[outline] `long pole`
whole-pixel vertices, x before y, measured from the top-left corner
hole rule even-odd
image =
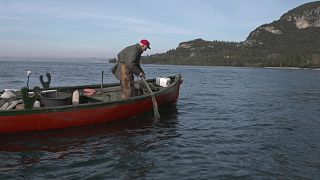
[[[103,87],[103,81],[104,75],[104,71],[102,69],[101,78],[101,90]]]
[[[160,115],[158,110],[158,106],[153,92],[146,81],[145,80],[144,78],[141,78],[142,82],[144,83],[148,90],[152,98],[153,105],[154,115],[155,119],[158,120],[160,119]]]
[[[30,76],[28,74],[27,81],[27,89],[29,92],[29,78]]]

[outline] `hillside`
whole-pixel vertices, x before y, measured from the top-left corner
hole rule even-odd
[[[320,68],[320,0],[302,5],[289,11],[281,16],[279,19],[271,23],[262,25],[258,27],[250,33],[245,41],[241,42],[209,41],[198,39],[180,43],[176,49],[169,50],[165,53],[148,56],[143,58],[143,63],[170,64],[197,65],[235,66],[284,66],[295,67]]]

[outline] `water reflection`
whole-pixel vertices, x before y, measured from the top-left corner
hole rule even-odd
[[[39,132],[19,133],[13,134],[1,135],[0,156],[3,160],[0,164],[0,172],[6,172],[12,175],[21,173],[25,175],[22,169],[28,169],[32,175],[32,170],[41,169],[45,166],[53,167],[62,164],[65,166],[64,171],[70,170],[74,167],[74,163],[81,164],[82,167],[101,166],[105,168],[106,162],[113,164],[112,171],[125,171],[124,176],[131,178],[144,176],[155,164],[154,160],[145,154],[155,149],[161,148],[168,141],[172,138],[180,136],[176,131],[176,127],[178,120],[178,112],[176,104],[160,108],[161,119],[157,121],[152,118],[154,112],[150,112],[141,116],[118,122],[106,123],[94,125]],[[84,174],[89,173],[84,170]],[[79,173],[74,175],[79,177]]]

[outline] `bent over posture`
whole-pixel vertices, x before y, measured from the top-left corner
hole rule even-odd
[[[118,55],[118,60],[112,69],[112,72],[120,82],[122,87],[122,93],[121,98],[126,99],[127,99],[133,96],[135,91],[134,88],[134,75],[138,76],[142,78],[145,78],[145,74],[143,70],[140,65],[141,54],[149,48],[150,50],[150,44],[148,40],[143,39],[138,43],[127,47],[122,50]]]

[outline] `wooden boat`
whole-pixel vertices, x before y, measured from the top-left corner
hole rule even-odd
[[[79,104],[53,105],[42,105],[46,97],[36,98],[41,102],[41,106],[37,108],[27,109],[16,109],[0,111],[0,133],[34,131],[54,129],[93,124],[97,123],[122,120],[142,114],[153,109],[153,104],[149,93],[136,82],[136,96],[130,98],[125,100],[120,98],[121,91],[121,87],[119,83],[95,85],[90,85],[66,87],[49,88],[41,92],[46,92],[67,93],[71,94],[77,90],[81,91],[85,89],[94,89],[95,93],[91,95],[81,94],[79,97]],[[154,95],[157,102],[158,106],[163,106],[167,104],[175,103],[178,99],[180,86],[183,80],[181,75],[170,76],[170,85],[167,87],[156,86],[156,79],[146,80],[153,89]]]

